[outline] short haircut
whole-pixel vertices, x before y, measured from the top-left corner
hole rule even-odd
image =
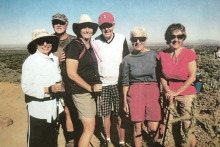
[[[180,24],[182,23],[179,23],[175,24],[171,24],[167,29],[165,33],[165,39],[167,44],[170,44],[171,40],[170,36],[172,35],[173,31],[178,30],[180,30],[184,35],[185,36],[183,40],[185,40],[187,36],[186,33],[184,25]]]
[[[148,38],[147,37],[146,29],[142,26],[137,26],[133,28],[130,32],[130,38],[133,37],[134,34],[144,34],[144,37]]]

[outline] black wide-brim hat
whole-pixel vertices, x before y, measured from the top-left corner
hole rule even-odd
[[[80,32],[82,28],[88,27],[93,29],[93,35],[95,34],[98,28],[98,24],[93,22],[91,18],[86,14],[84,14],[80,16],[79,21],[78,23],[73,23],[72,28],[74,33],[78,36],[80,36]]]
[[[30,54],[34,54],[36,52],[37,48],[37,43],[45,40],[45,41],[49,40],[52,44],[52,48],[51,52],[56,52],[58,48],[59,39],[56,35],[52,35],[48,33],[45,29],[37,29],[33,31],[32,34],[32,40],[27,46],[27,48]]]

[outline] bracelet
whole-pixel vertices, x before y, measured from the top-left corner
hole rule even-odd
[[[51,86],[47,89],[49,90],[49,94],[50,94],[54,93],[52,91],[52,86]]]
[[[91,88],[91,92],[94,92],[94,85],[92,85]]]

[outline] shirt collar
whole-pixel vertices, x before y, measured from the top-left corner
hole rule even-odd
[[[48,55],[46,55],[42,53],[37,49],[37,51],[36,51],[39,55],[40,56],[46,59],[53,59],[53,54],[51,53]]]

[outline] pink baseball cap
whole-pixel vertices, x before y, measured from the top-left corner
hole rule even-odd
[[[98,25],[100,26],[104,23],[111,23],[111,25],[114,21],[114,18],[112,14],[108,12],[106,12],[102,13],[99,17],[99,24]]]

